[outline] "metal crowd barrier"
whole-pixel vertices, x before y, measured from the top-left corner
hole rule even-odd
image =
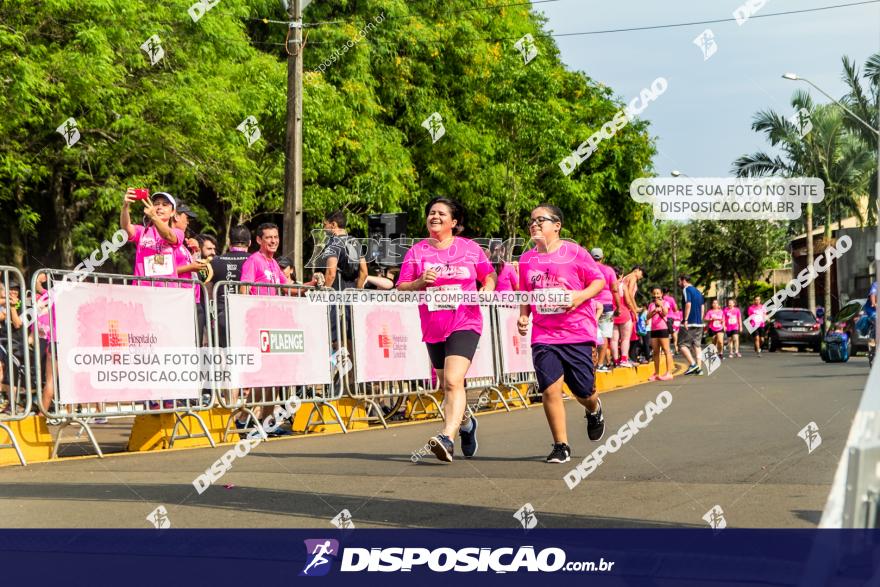
[[[497,367],[500,378],[499,386],[513,391],[528,409],[529,405],[527,399],[540,398],[541,394],[538,389],[537,379],[534,371],[519,371],[506,364],[504,353],[505,345],[513,344],[513,340],[502,340],[502,334],[504,330],[501,325],[501,321],[505,319],[507,315],[512,313],[519,317],[519,307],[495,306],[493,314],[493,323],[495,334],[497,338]],[[520,385],[527,385],[528,389],[525,397],[521,394]],[[516,333],[507,333],[510,337]],[[507,408],[506,401],[504,404]]]
[[[174,414],[175,422],[169,441],[169,448],[173,446],[175,440],[189,438],[207,438],[212,447],[216,445],[200,413],[208,410],[214,405],[213,393],[203,393],[200,399],[106,401],[91,403],[60,403],[55,393],[60,387],[58,364],[59,359],[57,340],[47,344],[35,344],[33,350],[34,364],[36,372],[36,389],[41,391],[41,398],[53,397],[47,406],[44,399],[37,402],[40,413],[45,416],[49,425],[59,427],[52,451],[52,458],[56,458],[64,431],[71,425],[76,425],[85,432],[99,457],[103,457],[103,453],[93,433],[92,426],[95,420],[159,414]],[[148,283],[153,287],[195,287],[201,288],[200,304],[207,315],[208,295],[204,285],[197,281],[175,278],[140,277],[92,272],[81,283],[104,285],[124,285],[141,288]],[[51,269],[44,269],[34,274],[32,281],[33,306],[37,308],[39,276],[46,274],[45,289],[51,291],[58,285],[62,297],[65,286],[61,284],[65,276],[76,272]],[[185,415],[194,418],[203,432],[194,433],[184,420]],[[189,327],[193,329],[197,343],[201,338],[197,312],[194,312],[194,321]],[[53,333],[56,328],[56,313],[48,310],[49,327]],[[44,359],[41,345],[46,349],[45,354],[51,361],[49,373],[44,371]],[[211,329],[207,328],[207,345],[212,346]],[[187,324],[177,325],[186,329]]]
[[[265,438],[266,432],[257,413],[267,407],[281,406],[296,399],[305,404],[311,404],[311,410],[305,426],[306,431],[317,425],[338,424],[345,433],[347,429],[334,402],[342,397],[342,384],[336,382],[330,366],[331,375],[327,384],[305,384],[292,375],[288,384],[260,387],[241,387],[233,389],[217,389],[217,398],[221,406],[231,411],[225,429],[223,438],[224,442],[230,433],[246,434],[255,431]],[[303,303],[309,303],[304,296],[305,292],[315,289],[308,286],[289,284],[284,285],[249,282],[220,281],[216,283],[212,295],[212,315],[215,339],[219,345],[224,341],[229,345],[232,324],[228,305],[233,296],[239,295],[242,287],[248,293],[253,286],[258,292],[247,296],[270,304],[301,293]],[[331,317],[329,304],[323,311],[325,319],[320,335],[327,338],[329,348]],[[240,413],[247,414],[243,427],[234,425]],[[325,407],[333,413],[335,420],[327,420],[322,413]],[[224,306],[222,324],[218,317],[218,303]],[[329,351],[326,357],[314,359],[332,364]],[[341,327],[338,314],[335,319],[337,329]],[[274,323],[265,326],[284,327]]]
[[[0,296],[0,310],[6,315],[0,322],[0,398],[0,440],[2,442],[2,432],[6,433],[8,441],[0,444],[0,449],[14,448],[21,464],[26,465],[26,460],[13,430],[7,423],[24,419],[30,414],[32,406],[30,353],[28,351],[28,329],[22,324],[16,325],[13,320],[13,313],[20,319],[27,307],[26,283],[22,274],[18,269],[8,266],[0,266],[0,284],[3,290]],[[18,288],[20,304],[13,304],[12,288]]]
[[[468,408],[471,413],[487,407],[491,401],[493,393],[496,397],[491,409],[497,409],[499,405],[510,411],[510,407],[503,393],[502,370],[500,351],[500,335],[498,331],[497,313],[493,307],[481,308],[483,315],[483,333],[480,343],[489,345],[492,359],[492,374],[465,378],[465,392],[478,391],[478,398],[475,411],[469,404]],[[479,360],[480,349],[474,357],[474,364]],[[525,400],[520,396],[526,406]]]
[[[345,395],[355,400],[355,404],[348,421],[350,426],[353,422],[379,422],[384,428],[388,428],[386,416],[394,416],[408,399],[412,400],[405,409],[404,418],[410,418],[435,411],[443,418],[441,405],[433,394],[438,390],[430,375],[423,377],[412,377],[396,372],[377,380],[359,376],[360,368],[369,363],[369,359],[359,349],[370,342],[366,333],[360,332],[353,325],[341,342],[341,348],[345,348],[354,363],[354,376],[345,382]],[[416,309],[412,305],[409,310],[404,310],[405,306],[382,306],[386,312],[400,312],[400,323],[409,326],[418,323],[418,316],[411,313]],[[416,336],[415,328],[405,342],[417,349],[425,349],[420,333]],[[357,323],[358,314],[368,311],[361,305],[353,305],[351,309],[352,321]],[[363,406],[366,416],[357,416],[357,408]],[[431,364],[425,353],[426,366]],[[340,315],[347,316],[346,311],[339,311]],[[352,291],[371,291],[369,290],[348,290]],[[401,333],[388,333],[393,336]]]

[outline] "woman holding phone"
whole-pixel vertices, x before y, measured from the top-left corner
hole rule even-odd
[[[482,314],[478,305],[433,303],[419,306],[422,334],[433,366],[445,396],[444,407],[445,424],[442,432],[431,438],[428,444],[438,459],[450,463],[453,459],[455,433],[460,432],[462,452],[466,458],[474,457],[478,447],[476,435],[477,419],[471,416],[463,423],[466,406],[465,377],[475,353],[483,328]],[[473,241],[459,236],[464,230],[464,210],[458,202],[444,197],[435,197],[425,206],[426,226],[430,236],[414,245],[405,255],[398,280],[398,290],[403,291],[426,291],[430,293],[444,292],[453,295],[457,292],[477,292],[477,281],[482,284],[481,291],[494,291],[497,281],[497,275],[481,247]]]
[[[171,226],[177,201],[167,192],[157,192],[145,199],[143,197],[145,190],[128,189],[125,194],[120,215],[120,227],[128,233],[129,241],[134,243],[136,248],[134,276],[176,278],[177,274],[174,251],[176,247],[184,242],[184,232]],[[131,222],[130,205],[137,200],[143,200],[146,219],[145,225],[135,225]],[[165,282],[135,281],[135,285],[165,287]]]

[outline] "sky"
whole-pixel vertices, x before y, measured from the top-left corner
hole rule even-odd
[[[880,3],[808,13],[749,19],[739,26],[736,21],[653,30],[576,36],[555,37],[563,61],[571,70],[579,70],[614,90],[627,103],[660,76],[668,80],[668,89],[646,108],[640,117],[650,121],[650,134],[658,139],[654,167],[658,176],[668,176],[673,169],[692,177],[730,177],[733,160],[744,154],[771,150],[763,135],[750,130],[753,117],[759,110],[772,109],[787,116],[795,113],[789,102],[795,89],[810,90],[816,103],[829,101],[805,83],[782,79],[782,73],[793,72],[808,79],[837,99],[845,93],[841,59],[846,54],[861,66],[871,54],[880,51]],[[734,10],[749,0],[557,0],[532,6],[548,18],[547,29],[555,34],[648,26],[732,18]],[[767,0],[754,15],[847,4],[855,0]],[[711,29],[718,50],[706,60],[693,40],[707,29]],[[572,149],[588,137],[571,137]]]

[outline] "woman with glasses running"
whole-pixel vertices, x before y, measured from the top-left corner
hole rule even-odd
[[[590,254],[576,243],[560,239],[563,216],[559,207],[543,203],[531,212],[529,225],[531,238],[537,245],[520,257],[521,291],[536,292],[547,296],[565,294],[569,299],[561,304],[547,303],[522,305],[518,325],[520,335],[526,335],[532,314],[532,356],[544,409],[553,438],[553,449],[546,459],[547,463],[562,463],[570,460],[571,449],[568,443],[562,390],[564,382],[586,412],[588,438],[594,442],[602,439],[605,427],[601,404],[594,390],[594,367],[592,355],[597,339],[597,320],[591,299],[601,292],[605,284],[603,274]]]
[[[449,304],[433,303],[419,306],[422,335],[438,380],[445,395],[444,408],[445,423],[442,431],[430,439],[428,445],[440,461],[453,461],[455,432],[460,432],[462,452],[466,458],[474,457],[478,447],[476,435],[477,419],[472,417],[463,422],[466,406],[465,377],[475,353],[483,329],[482,314],[478,305],[453,303]],[[477,281],[483,285],[481,291],[494,291],[498,276],[483,250],[475,241],[458,236],[464,231],[464,211],[459,203],[449,198],[435,197],[425,208],[427,229],[430,237],[415,244],[405,255],[398,280],[398,291],[426,291],[430,293],[444,292],[453,296],[457,293],[477,291]]]

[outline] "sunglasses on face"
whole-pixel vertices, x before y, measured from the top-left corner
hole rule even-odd
[[[552,222],[558,222],[558,219],[551,217],[540,216],[529,220],[528,226],[531,226],[535,224],[542,224],[547,221]]]

